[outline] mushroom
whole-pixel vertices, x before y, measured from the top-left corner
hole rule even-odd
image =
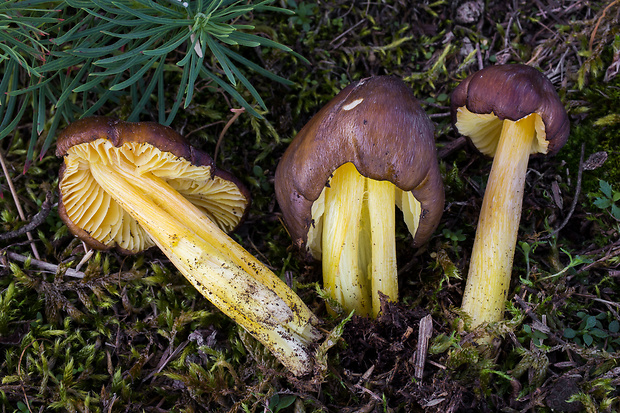
[[[451,100],[453,122],[459,133],[468,137],[481,153],[494,158],[486,188],[474,243],[463,301],[462,308],[471,318],[471,327],[502,320],[510,282],[515,248],[522,206],[526,172],[530,154],[555,155],[567,140],[569,133],[569,120],[566,112],[550,81],[540,72],[534,68],[519,64],[509,64],[488,67],[471,75],[460,83],[453,93]]]
[[[318,320],[304,303],[288,286],[225,233],[236,228],[244,216],[250,201],[249,193],[232,175],[216,168],[212,159],[206,154],[190,146],[171,128],[151,122],[130,123],[103,117],[90,117],[73,122],[58,136],[57,155],[65,157],[60,172],[60,192],[59,213],[71,232],[96,249],[116,248],[124,253],[133,253],[157,245],[185,277],[210,301],[265,345],[295,376],[312,372],[313,362],[311,348],[320,335],[316,327]]]
[[[316,259],[322,259],[324,288],[346,311],[355,310],[357,314],[377,316],[380,308],[379,290],[393,301],[398,300],[398,287],[395,245],[395,204],[402,210],[404,219],[416,247],[425,243],[437,226],[443,212],[444,194],[436,154],[433,125],[408,87],[396,77],[380,76],[361,80],[346,87],[326,105],[301,129],[285,152],[276,170],[275,181],[276,196],[293,241]]]

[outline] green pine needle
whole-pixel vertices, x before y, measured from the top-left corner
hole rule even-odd
[[[135,104],[128,120],[136,121],[152,107],[157,110],[159,122],[171,124],[182,105],[187,108],[191,104],[195,82],[200,78],[209,81],[220,87],[250,113],[261,118],[255,107],[265,108],[264,102],[244,73],[242,67],[275,81],[287,84],[286,80],[242,56],[239,49],[245,47],[265,47],[279,49],[300,58],[286,46],[253,33],[254,27],[247,19],[258,13],[291,13],[287,10],[270,5],[274,0],[261,1],[254,4],[236,1],[208,0],[156,2],[149,0],[86,1],[82,0],[51,1],[35,0],[9,0],[0,4],[0,69],[5,75],[0,82],[0,140],[13,133],[25,115],[33,125],[28,152],[28,164],[33,160],[38,141],[43,139],[40,158],[51,145],[57,128],[63,123],[94,114],[108,102],[117,102],[125,95]],[[168,84],[175,76],[166,76],[166,72],[180,72],[179,84]],[[237,84],[249,92],[253,102],[248,102],[237,88]],[[165,94],[166,90],[176,90],[173,100]]]

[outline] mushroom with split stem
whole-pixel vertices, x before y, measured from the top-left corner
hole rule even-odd
[[[304,247],[314,258],[322,260],[324,288],[347,311],[355,310],[357,314],[376,316],[380,308],[379,290],[393,301],[398,300],[398,288],[395,243],[395,204],[399,207],[416,246],[425,243],[437,226],[443,212],[444,194],[436,153],[433,125],[408,87],[396,77],[378,76],[361,80],[346,87],[314,116],[299,132],[285,152],[276,170],[275,185],[277,199],[294,243]]]
[[[550,155],[556,154],[567,140],[569,133],[569,122],[567,114],[551,82],[540,72],[534,68],[519,64],[509,64],[488,67],[471,75],[460,83],[453,92],[451,102],[453,121],[458,132],[468,137],[480,152],[494,158],[486,188],[474,243],[462,306],[463,311],[470,316],[472,327],[502,319],[510,281],[522,205],[527,167],[530,155],[539,153]]]
[[[260,341],[294,374],[301,375],[311,372],[313,367],[312,347],[320,335],[316,327],[318,320],[306,305],[288,286],[225,233],[236,228],[244,216],[250,200],[248,191],[230,174],[216,168],[212,159],[206,154],[190,146],[171,128],[151,122],[133,123],[114,120],[104,117],[90,117],[73,122],[58,136],[57,155],[64,157],[59,184],[60,195],[59,214],[72,232],[96,249],[117,249],[125,253],[136,253],[156,244],[177,268],[203,295]]]

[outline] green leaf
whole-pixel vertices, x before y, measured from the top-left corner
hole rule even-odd
[[[533,336],[539,339],[546,339],[549,337],[545,333],[539,330],[534,330],[533,332]]]
[[[135,106],[132,112],[128,118],[128,121],[134,122],[139,120],[139,113],[143,110],[147,103],[150,98],[153,91],[158,82],[163,82],[163,78],[162,76],[165,65],[165,56],[160,59],[152,78],[147,87],[143,92],[141,98]]]
[[[600,338],[605,338],[609,336],[609,334],[603,330],[599,329],[600,328],[596,328],[592,330],[591,329],[590,334],[593,336]]]
[[[85,58],[75,56],[67,55],[61,56],[63,57],[56,58],[41,66],[39,68],[40,73],[44,74],[47,73],[58,74],[55,72],[59,72],[78,65],[83,64]]]
[[[211,79],[215,82],[229,94],[251,114],[260,119],[264,118],[229,84],[224,81],[203,67],[201,70],[201,74]]]
[[[563,334],[564,337],[568,339],[572,339],[576,337],[576,332],[574,329],[570,328],[565,328]]]
[[[612,333],[618,333],[620,330],[620,323],[616,320],[614,320],[609,323],[608,330]]]
[[[52,77],[41,82],[37,82],[25,88],[14,90],[10,92],[6,92],[9,97],[23,95],[38,91],[44,85],[49,82],[54,78]]]
[[[354,311],[351,311],[347,317],[341,320],[339,324],[335,327],[332,330],[327,336],[325,340],[318,347],[315,353],[315,356],[318,368],[324,371],[327,371],[328,365],[328,356],[327,352],[338,343],[344,331],[345,325],[350,321],[354,314]]]
[[[278,411],[286,408],[289,407],[294,403],[297,398],[297,396],[293,395],[289,395],[285,394],[280,396],[277,406]]]
[[[133,18],[134,19],[122,19],[116,16],[120,15],[118,10],[108,8],[109,17],[104,14],[100,14],[95,12],[88,9],[84,9],[89,13],[98,18],[112,25],[106,30],[117,30],[123,27],[132,27],[139,26],[145,24],[141,20]],[[112,31],[111,35],[116,35]],[[103,31],[103,28],[99,29]]]
[[[39,135],[43,130],[45,124],[46,118],[46,109],[45,88],[40,86],[39,90],[37,114],[37,118],[34,126],[36,125],[36,128],[33,127]]]
[[[612,197],[612,188],[610,184],[607,181],[603,180],[599,180],[599,184],[601,192],[609,198],[611,199]]]
[[[593,339],[592,336],[586,333],[582,337],[583,340],[585,345],[589,346],[593,343]]]
[[[207,3],[206,9],[202,10],[202,11],[205,15],[210,16],[216,9],[220,7],[223,1],[224,0],[219,0],[219,3],[217,0],[213,0]]]
[[[90,58],[91,57],[100,57],[112,52],[119,50],[128,43],[129,43],[132,38],[120,38],[115,42],[106,46],[96,47],[80,47],[73,50],[72,54]],[[106,34],[110,32],[102,32]]]
[[[80,39],[88,39],[90,36],[100,34],[101,30],[112,29],[116,26],[111,22],[106,22],[84,29],[85,24],[87,27],[93,19],[93,16],[84,16],[80,12],[73,17],[81,24],[74,24],[66,33],[54,39],[53,42],[57,45],[62,46],[64,43],[73,42]],[[98,18],[102,17],[97,14],[94,15]],[[74,22],[74,20],[70,20],[70,24]],[[85,11],[89,12],[91,11],[87,10]]]
[[[74,88],[76,88],[77,84],[82,81],[82,79],[86,73],[89,68],[91,60],[87,60],[86,62],[71,81],[68,85],[65,83],[68,79],[67,75],[63,77],[63,83],[62,92],[59,97],[55,105],[57,108],[61,107],[70,96],[75,93]]]
[[[121,53],[108,58],[99,59],[93,63],[95,66],[109,67],[109,73],[116,73],[127,70],[132,64],[125,63],[125,66],[115,67],[116,63],[122,60],[128,60],[135,63],[136,61],[146,60],[147,57],[143,55],[143,52],[153,45],[158,39],[156,38],[152,38],[124,53]]]
[[[597,321],[595,316],[589,316],[586,321],[586,324],[585,329],[589,330],[593,328],[596,324]]]
[[[0,130],[0,140],[9,134],[12,133],[21,119],[28,105],[29,99],[25,99],[17,115],[4,129]],[[7,118],[6,115],[4,120],[8,119]]]
[[[236,85],[236,81],[234,76],[230,68],[231,63],[229,59],[225,55],[222,51],[223,47],[216,42],[208,35],[203,37],[206,41],[208,46],[211,51],[224,71],[227,77],[229,82],[234,86]]]
[[[176,98],[170,111],[167,117],[163,123],[164,125],[169,126],[172,122],[177,113],[184,96],[187,87],[189,74],[189,70],[184,70],[177,94]]]
[[[596,198],[593,203],[594,203],[594,205],[601,209],[606,209],[612,205],[612,201],[608,198]]]
[[[106,103],[114,92],[108,88],[106,91],[99,95],[99,98],[95,104],[88,103],[88,99],[83,99],[83,104],[85,107],[85,109],[81,116],[82,117],[87,117],[92,115],[101,107]],[[112,84],[116,84],[120,79],[124,73],[120,73],[113,79]]]
[[[234,64],[231,64],[230,67],[233,73],[240,81],[246,88],[250,93],[256,100],[259,105],[265,110],[267,110],[266,106],[260,95],[254,87],[249,81],[239,70]]]
[[[78,93],[83,92],[87,92],[94,89],[96,86],[105,80],[105,77],[104,77],[98,76],[100,77],[95,77],[90,80],[87,82],[73,89],[73,92]]]
[[[184,19],[164,18],[166,17],[153,16],[142,12],[132,8],[122,3],[114,2],[113,4],[123,11],[143,21],[144,22],[171,27],[178,27],[185,26],[189,23]]]
[[[289,47],[267,38],[255,35],[242,32],[236,32],[235,35],[240,41],[255,42],[259,44],[264,47],[269,47],[285,51],[286,52],[293,52],[291,48]]]
[[[121,90],[133,84],[142,78],[146,71],[150,69],[158,58],[158,56],[155,56],[145,64],[133,75],[128,79],[120,83],[114,84],[110,87],[110,90],[115,91]]]
[[[55,138],[55,134],[59,124],[62,117],[60,113],[56,112],[53,116],[51,125],[48,131],[41,150],[39,157],[40,161],[42,159],[51,145],[54,138]]]
[[[189,38],[191,33],[188,31],[181,31],[181,32],[168,41],[163,45],[155,49],[146,50],[142,53],[147,56],[156,55],[161,56],[161,55],[170,53],[171,51],[175,50],[178,46]]]
[[[285,85],[293,85],[293,82],[289,80],[275,74],[267,70],[244,57],[233,51],[224,47],[224,53],[228,56],[249,68],[262,75],[270,79],[278,82]]]
[[[4,50],[7,54],[20,64],[24,68],[25,68],[30,76],[41,77],[41,75],[36,68],[30,66],[26,60],[20,55],[16,53],[13,49],[6,45],[0,42],[0,49]]]
[[[163,14],[165,14],[172,18],[182,19],[185,18],[185,14],[173,9],[164,6],[158,3],[151,0],[134,0],[138,3],[141,4],[147,8],[150,8]]]

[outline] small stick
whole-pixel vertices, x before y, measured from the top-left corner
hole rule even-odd
[[[245,112],[245,108],[236,109],[238,108],[234,108],[230,111],[234,113],[233,114],[232,118],[230,119],[224,127],[218,139],[215,150],[213,159],[216,163],[217,161],[217,157],[220,145],[222,141],[225,134],[229,128],[240,115]]]
[[[453,153],[458,150],[466,144],[466,139],[468,139],[463,136],[461,136],[454,141],[448,143],[442,148],[438,152],[438,158],[442,159],[445,158]]]
[[[601,22],[605,16],[608,10],[617,3],[618,3],[618,0],[615,0],[606,6],[601,15],[598,19],[590,37],[589,46],[589,52],[592,52],[595,37]]]
[[[586,271],[593,267],[597,264],[601,262],[609,260],[620,255],[620,248],[616,248],[616,249],[612,247],[604,256],[589,264],[582,268],[581,271]]]
[[[416,353],[415,370],[414,374],[417,379],[422,379],[424,367],[426,360],[428,349],[428,342],[432,335],[433,328],[432,319],[430,314],[420,320],[417,348]]]
[[[549,234],[539,238],[543,240],[550,238],[555,234],[559,233],[567,224],[572,216],[577,205],[581,189],[582,177],[584,166],[584,158],[585,144],[582,144],[580,157],[580,161],[578,171],[575,193],[570,209],[567,215],[564,220],[559,227],[554,230]]]
[[[17,193],[14,186],[7,167],[3,156],[0,150],[0,163],[4,173],[13,198],[20,217],[22,221],[26,221],[25,215],[18,198]],[[31,247],[34,255],[36,259],[40,259],[40,256],[36,247],[34,243],[34,238],[30,232],[26,232],[29,241],[31,241]]]
[[[52,205],[51,200],[51,192],[48,192],[39,212],[33,217],[29,223],[22,227],[14,231],[3,233],[5,234],[0,234],[0,241],[2,241],[14,238],[20,236],[33,230],[44,222],[46,218],[49,214]]]
[[[48,263],[37,259],[31,259],[30,263],[39,269],[56,273],[58,270],[58,266],[53,264]],[[5,251],[6,257],[12,260],[17,261],[23,263],[28,259],[28,257],[9,251]],[[85,276],[84,272],[77,271],[70,268],[66,270],[65,275],[76,278],[84,278]],[[5,264],[0,258],[0,266],[8,267],[8,264]]]

